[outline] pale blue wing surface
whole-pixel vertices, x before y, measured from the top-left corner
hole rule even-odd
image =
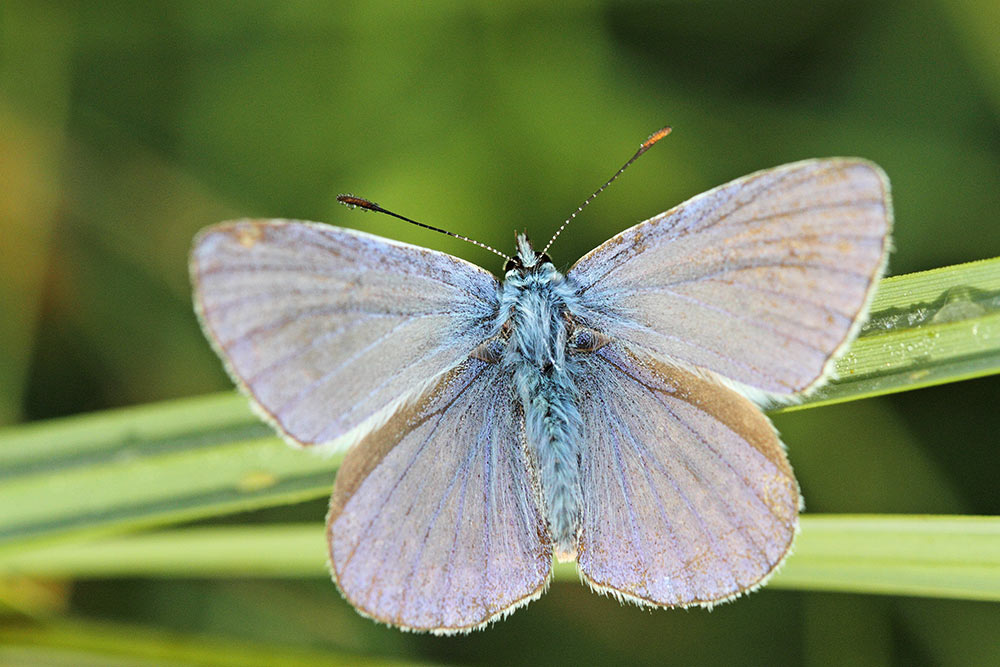
[[[498,306],[496,280],[491,274],[456,257],[359,232],[315,223],[251,220],[219,224],[198,235],[190,259],[196,306],[203,326],[237,384],[252,398],[260,412],[295,444],[347,444],[383,420],[407,397],[467,357],[489,334]]]
[[[886,261],[891,221],[888,181],[878,166],[858,159],[808,160],[755,173],[699,195],[673,209],[622,232],[579,260],[566,275],[579,286],[581,307],[576,319],[613,339],[627,342],[664,360],[711,370],[754,390],[779,398],[818,386],[859,325]]]
[[[664,606],[711,605],[760,586],[789,552],[797,528],[800,492],[772,424],[754,404],[733,390],[695,374],[631,353],[614,342],[580,358],[581,415],[583,419],[581,487],[583,496],[577,558],[582,575],[594,589],[643,604]]]
[[[537,597],[544,590],[551,569],[552,551],[540,509],[534,466],[525,456],[523,415],[512,393],[511,371],[473,357],[453,370],[348,452],[336,479],[327,525],[332,570],[343,595],[363,614],[403,628],[447,633],[471,630]]]

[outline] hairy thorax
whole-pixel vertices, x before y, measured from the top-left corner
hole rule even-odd
[[[564,276],[557,271],[547,257],[537,256],[521,236],[518,257],[506,275],[501,294],[501,317],[506,338],[502,361],[510,370],[524,411],[527,454],[536,467],[554,550],[560,560],[575,559],[581,500],[580,477],[580,420],[574,356],[570,351],[576,292]]]

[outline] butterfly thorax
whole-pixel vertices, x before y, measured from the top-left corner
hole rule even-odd
[[[536,466],[554,550],[561,560],[573,559],[575,555],[581,493],[579,483],[579,437],[581,422],[577,406],[578,394],[574,380],[575,370],[573,357],[567,354],[567,342],[571,332],[571,317],[576,301],[576,291],[546,256],[536,253],[524,236],[518,236],[518,257],[509,265],[501,293],[501,314],[508,336],[503,361],[511,370],[524,411],[528,454]]]

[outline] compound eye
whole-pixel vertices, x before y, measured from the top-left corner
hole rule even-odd
[[[610,342],[608,338],[593,330],[581,327],[574,330],[571,335],[569,341],[569,345],[573,351],[582,352],[594,352]]]

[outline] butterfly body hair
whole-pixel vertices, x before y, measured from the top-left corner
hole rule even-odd
[[[513,375],[515,390],[524,410],[526,447],[529,458],[536,466],[543,504],[555,553],[561,561],[575,558],[582,500],[580,484],[580,438],[582,423],[578,408],[578,392],[575,380],[577,362],[567,350],[571,327],[570,318],[578,294],[571,283],[546,258],[534,252],[524,236],[518,236],[518,265],[507,273],[500,293],[502,324],[509,324],[509,335],[502,361]]]

